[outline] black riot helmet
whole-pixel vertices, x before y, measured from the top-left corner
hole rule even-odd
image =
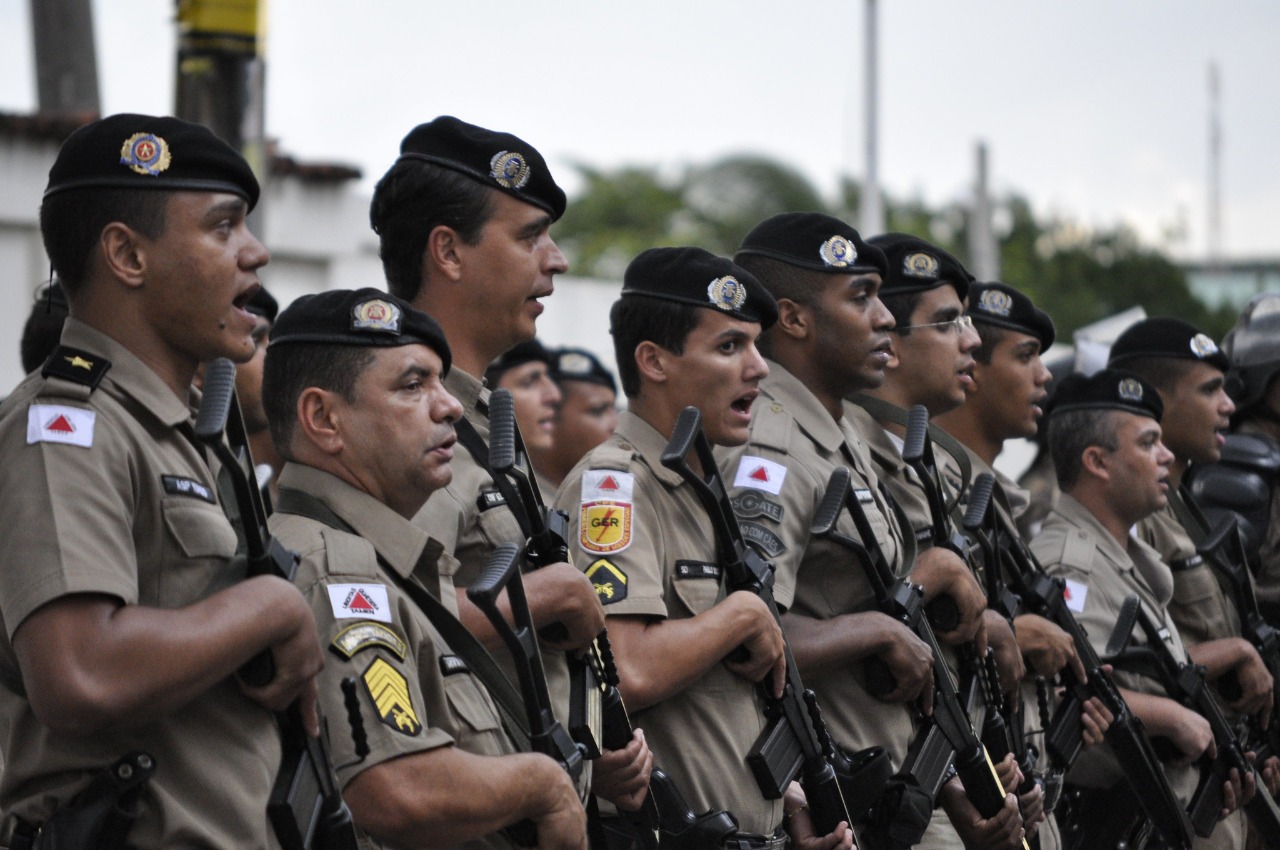
[[[1254,296],[1245,307],[1233,328],[1222,341],[1230,362],[1226,387],[1241,413],[1246,413],[1261,401],[1271,381],[1280,369],[1280,292],[1268,292]]]

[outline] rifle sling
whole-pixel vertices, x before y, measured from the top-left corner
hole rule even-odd
[[[950,514],[955,510],[964,490],[972,479],[972,466],[967,452],[957,440],[930,421],[927,429],[931,441],[953,457],[961,471],[962,485],[957,491],[955,498],[944,505],[946,514]],[[851,400],[867,411],[873,418],[891,422],[905,427],[907,423],[907,411],[882,399],[865,394],[859,394]]]
[[[530,735],[524,716],[525,711],[523,699],[484,647],[447,608],[428,591],[409,577],[401,576],[379,553],[377,558],[384,570],[424,613],[449,646],[468,666],[490,693],[502,716],[505,727],[521,751],[528,751]],[[315,496],[293,488],[281,487],[275,512],[303,516],[337,530],[359,536],[356,531]],[[424,566],[420,561],[413,571]]]
[[[524,536],[528,539],[532,533],[531,525],[523,509],[523,502],[518,491],[507,476],[493,474],[490,462],[488,446],[470,421],[464,417],[453,423],[457,438],[476,462],[491,478],[504,499],[508,508],[516,519]]]

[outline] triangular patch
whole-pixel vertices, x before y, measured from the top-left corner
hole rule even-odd
[[[44,426],[46,430],[58,433],[70,434],[75,432],[75,428],[64,414],[59,414]]]
[[[92,447],[96,413],[92,410],[60,405],[49,405],[33,404],[28,408],[27,443],[32,444],[44,442],[69,444],[84,447]]]
[[[749,477],[754,480],[762,482],[768,482],[769,478],[767,470],[762,465],[752,472]]]
[[[601,481],[599,486],[601,490],[605,490],[616,491],[618,488],[618,484],[615,478],[611,475],[606,477]]]
[[[356,592],[348,606],[350,611],[360,613],[372,613],[376,611],[376,608],[369,599],[363,592]]]

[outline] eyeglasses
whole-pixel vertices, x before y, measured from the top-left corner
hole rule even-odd
[[[953,331],[960,336],[964,331],[972,329],[974,325],[972,317],[966,314],[947,321],[912,325],[898,326],[891,330],[898,332],[927,328],[938,328],[944,332],[948,330]]]

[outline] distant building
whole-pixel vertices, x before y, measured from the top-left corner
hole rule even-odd
[[[1183,264],[1193,294],[1211,309],[1226,305],[1237,311],[1244,307],[1252,296],[1265,291],[1280,291],[1280,258],[1208,262],[1191,262]]]

